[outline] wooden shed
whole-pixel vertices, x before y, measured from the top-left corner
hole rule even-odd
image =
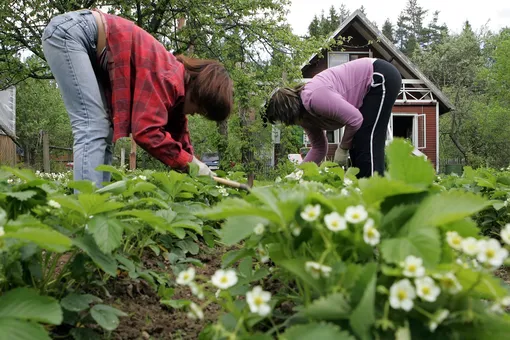
[[[438,172],[439,160],[439,116],[452,110],[453,106],[445,95],[388,39],[372,24],[362,12],[356,11],[340,25],[340,27],[329,37],[336,39],[339,46],[313,55],[309,59],[301,68],[304,82],[309,81],[314,75],[327,68],[360,58],[371,57],[383,59],[395,65],[403,77],[402,87],[397,100],[394,106],[389,125],[388,136],[401,137],[407,138],[412,141],[413,145],[430,160]],[[327,159],[332,159],[337,145],[341,140],[342,130],[326,132],[330,144]],[[305,146],[310,146],[305,135],[304,140]]]

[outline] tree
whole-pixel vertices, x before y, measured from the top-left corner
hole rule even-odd
[[[424,18],[427,12],[428,11],[419,6],[417,0],[408,0],[406,7],[400,14],[397,21],[397,29],[396,33],[398,46],[405,54],[409,56],[413,54],[415,50],[427,42],[427,37],[428,33],[423,24]]]
[[[394,37],[394,29],[392,24],[390,20],[387,18],[383,25],[382,30],[383,35],[387,37],[391,42],[395,42]]]
[[[338,11],[332,5],[330,8],[327,17],[322,10],[320,18],[315,15],[308,27],[308,33],[309,37],[320,38],[327,37],[333,32],[341,25],[343,21],[349,17],[350,12],[344,4],[341,4]]]

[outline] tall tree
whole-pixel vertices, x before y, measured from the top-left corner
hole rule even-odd
[[[389,19],[387,18],[383,25],[382,30],[383,35],[388,38],[391,42],[395,42],[394,37],[394,30],[393,25]]]
[[[419,6],[417,0],[408,0],[405,9],[400,14],[397,21],[397,31],[396,29],[397,41],[399,47],[405,54],[409,56],[413,54],[415,50],[428,41],[428,34],[427,30],[424,26],[424,18],[428,11]]]

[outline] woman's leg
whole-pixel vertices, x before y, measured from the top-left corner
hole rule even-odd
[[[102,185],[103,180],[107,179],[101,171],[96,171],[95,168],[108,160],[107,151],[111,125],[102,98],[101,87],[95,73],[93,63],[96,59],[97,26],[91,12],[86,10],[67,13],[56,17],[47,26],[42,37],[44,55],[57,82],[70,118],[74,139],[73,151],[74,155],[74,180],[91,180],[98,186]]]
[[[350,152],[351,159],[354,167],[360,168],[358,178],[374,176],[375,171],[383,176],[385,168],[385,145],[387,129],[393,106],[396,100],[401,87],[402,80],[399,71],[391,64],[383,60],[378,60],[374,62],[374,73],[371,87],[364,99],[363,104],[360,110],[363,116],[363,124],[354,137],[353,142],[353,147]]]

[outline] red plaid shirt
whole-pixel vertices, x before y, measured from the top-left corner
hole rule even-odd
[[[185,93],[184,66],[159,42],[155,38],[132,22],[123,18],[98,11],[103,17],[106,35],[106,43],[110,89],[106,92],[113,122],[114,136],[114,142],[123,137],[128,137],[130,132],[136,143],[153,156],[172,168],[183,170],[192,159],[194,151],[190,140],[187,117],[181,112]]]

